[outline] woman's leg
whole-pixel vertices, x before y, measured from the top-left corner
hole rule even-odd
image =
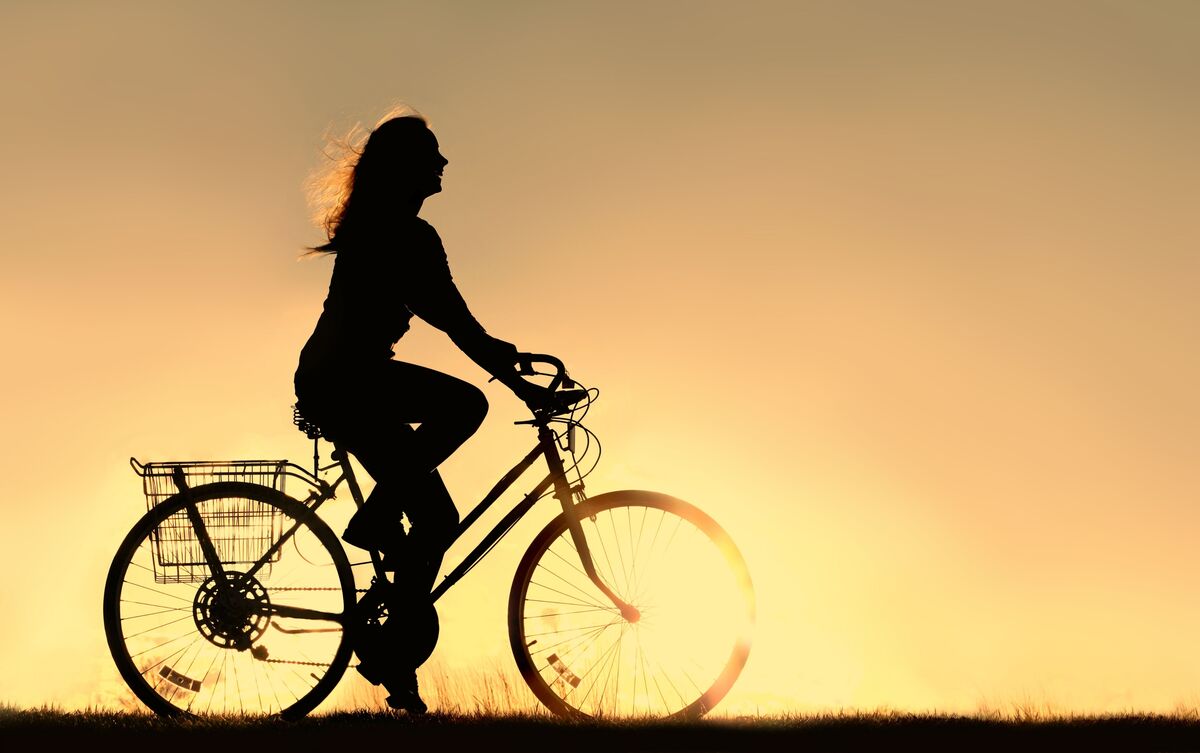
[[[408,423],[419,423],[413,442],[411,464],[416,470],[432,471],[458,449],[481,425],[488,411],[488,404],[482,391],[470,383],[425,367],[398,361],[390,361],[387,365],[386,388],[396,414],[405,417]]]
[[[412,525],[409,549],[415,550],[433,572],[419,574],[418,580],[432,582],[444,551],[453,537],[459,521],[458,511],[435,469],[478,429],[487,411],[486,399],[477,387],[451,376],[413,364],[395,361],[386,364],[386,368],[349,388],[355,392],[348,420],[339,423],[337,436],[346,449],[355,454],[377,484],[363,508],[353,518],[346,534],[351,543],[382,544],[381,538],[399,539],[398,521],[406,512]],[[414,431],[412,423],[421,424]]]

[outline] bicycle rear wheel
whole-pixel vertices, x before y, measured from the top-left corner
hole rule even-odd
[[[333,690],[348,665],[352,649],[346,632],[356,595],[351,567],[336,536],[316,514],[297,501],[274,489],[247,483],[223,482],[200,486],[159,503],[139,520],[121,545],[108,573],[103,604],[104,622],[110,651],[124,680],[141,701],[157,714],[280,714],[294,718],[308,713]],[[224,570],[216,577],[204,555],[192,505]]]
[[[666,495],[640,491],[624,491],[597,496],[576,507],[595,566],[606,584],[641,613],[636,621],[627,621],[585,574],[564,514],[542,529],[521,560],[510,592],[509,627],[511,646],[520,672],[538,699],[553,712],[566,716],[677,718],[696,718],[707,712],[727,693],[747,660],[755,609],[753,590],[745,562],[729,536],[710,517],[692,505]]]

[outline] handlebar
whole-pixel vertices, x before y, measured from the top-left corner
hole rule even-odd
[[[575,389],[581,386],[570,378],[562,361],[556,357],[548,354],[528,353],[517,353],[517,365],[516,374],[521,377],[530,376],[552,376],[552,380],[546,389],[552,397],[552,402],[543,407],[534,409],[535,415],[550,416],[570,412],[575,404],[589,399],[589,392],[585,389]],[[533,364],[547,364],[555,368],[554,375],[536,370]]]
[[[518,353],[517,360],[517,373],[521,376],[533,376],[539,373],[533,367],[533,363],[544,363],[554,367],[556,372],[548,388],[552,392],[557,390],[561,386],[573,387],[575,383],[569,379],[565,366],[561,360],[554,356],[548,354],[526,353]]]

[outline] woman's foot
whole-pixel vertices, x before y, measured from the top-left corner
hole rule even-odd
[[[391,708],[404,710],[411,714],[417,715],[426,713],[428,708],[419,695],[416,675],[414,671],[409,679],[406,673],[402,680],[383,683],[390,693],[386,701]]]

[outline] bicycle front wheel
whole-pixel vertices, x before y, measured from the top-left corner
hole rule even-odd
[[[126,537],[111,565],[104,594],[104,623],[110,650],[123,679],[140,700],[157,714],[280,714],[294,718],[306,714],[332,691],[347,667],[352,649],[346,633],[356,596],[351,567],[336,536],[310,508],[274,489],[247,483],[223,482],[200,486],[165,500],[146,513]]]
[[[519,670],[538,699],[553,712],[566,716],[673,718],[698,718],[726,695],[747,660],[755,609],[753,590],[745,562],[731,539],[711,517],[686,502],[665,495],[641,491],[625,491],[597,496],[575,507],[600,579],[640,613],[637,619],[628,621],[586,576],[564,514],[557,517],[537,536],[520,563],[509,595],[509,638]]]

